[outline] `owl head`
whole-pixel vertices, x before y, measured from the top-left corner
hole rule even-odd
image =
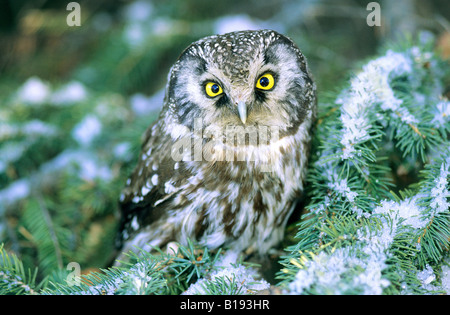
[[[272,30],[259,30],[257,31],[242,31],[207,37],[195,42],[185,49],[170,71],[166,94],[167,111],[181,124],[189,128],[193,126],[194,120],[200,117],[206,126],[215,125],[220,128],[229,125],[258,125],[277,126],[282,134],[294,128],[303,121],[315,99],[315,86],[308,71],[305,58],[295,44],[288,38]]]

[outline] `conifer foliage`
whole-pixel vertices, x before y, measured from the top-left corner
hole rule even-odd
[[[298,227],[297,244],[290,247],[280,274],[291,294],[409,294],[429,292],[448,292],[449,278],[448,257],[450,234],[450,194],[449,187],[450,164],[449,121],[450,102],[444,96],[444,83],[448,78],[448,67],[437,58],[429,44],[422,42],[388,50],[381,56],[370,61],[350,79],[350,84],[335,98],[322,104],[321,116],[318,124],[315,155],[310,170],[309,183],[311,200]],[[418,180],[402,190],[395,175],[406,168],[413,177],[419,172]]]

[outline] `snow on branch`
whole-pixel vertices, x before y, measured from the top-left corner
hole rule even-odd
[[[397,53],[389,50],[386,55],[370,62],[364,67],[362,71],[351,80],[351,84],[348,90],[344,91],[343,95],[336,100],[336,104],[341,104],[341,114],[340,119],[343,126],[341,133],[342,137],[340,142],[343,146],[342,159],[348,159],[353,157],[356,145],[370,139],[369,130],[372,126],[368,116],[370,112],[375,110],[375,105],[379,104],[384,111],[389,110],[400,113],[403,121],[407,123],[416,123],[416,119],[409,114],[406,108],[401,108],[402,100],[395,97],[394,92],[390,85],[390,77],[410,73],[412,69],[410,59],[406,57],[404,53]]]
[[[351,79],[349,87],[341,92],[332,104],[322,104],[326,118],[319,122],[317,136],[321,141],[309,174],[309,187],[312,201],[307,207],[308,211],[299,225],[297,237],[299,243],[288,248],[289,254],[283,261],[285,268],[280,273],[287,292],[293,294],[346,294],[419,293],[448,292],[448,273],[444,261],[450,247],[450,193],[449,189],[450,161],[448,102],[444,97],[442,63],[434,53],[417,46],[410,46],[402,51],[387,50],[384,55],[369,62]],[[398,196],[391,191],[393,186],[388,156],[396,146],[410,162],[421,155],[425,167],[419,180]]]

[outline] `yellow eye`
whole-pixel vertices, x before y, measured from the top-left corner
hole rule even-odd
[[[275,81],[274,77],[269,73],[267,73],[263,75],[257,80],[256,87],[257,88],[263,90],[269,90],[273,88]]]
[[[219,95],[223,93],[223,91],[222,87],[218,84],[214,82],[208,82],[205,86],[205,90],[206,94],[210,97],[214,97]]]

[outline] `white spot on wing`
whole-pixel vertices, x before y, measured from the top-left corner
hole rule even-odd
[[[138,203],[140,200],[141,199],[137,196],[135,196],[132,200],[133,203]]]
[[[155,174],[151,177],[151,181],[154,186],[156,186],[158,183],[158,176],[159,175]]]
[[[177,189],[173,184],[173,182],[169,181],[164,184],[165,188],[165,193],[168,194],[169,194],[177,190]]]
[[[137,221],[137,217],[135,216],[132,221],[131,224],[132,229],[136,231],[137,230],[139,229],[139,225]]]
[[[145,186],[143,188],[142,186],[141,192],[142,196],[146,196],[150,191],[150,189]]]

